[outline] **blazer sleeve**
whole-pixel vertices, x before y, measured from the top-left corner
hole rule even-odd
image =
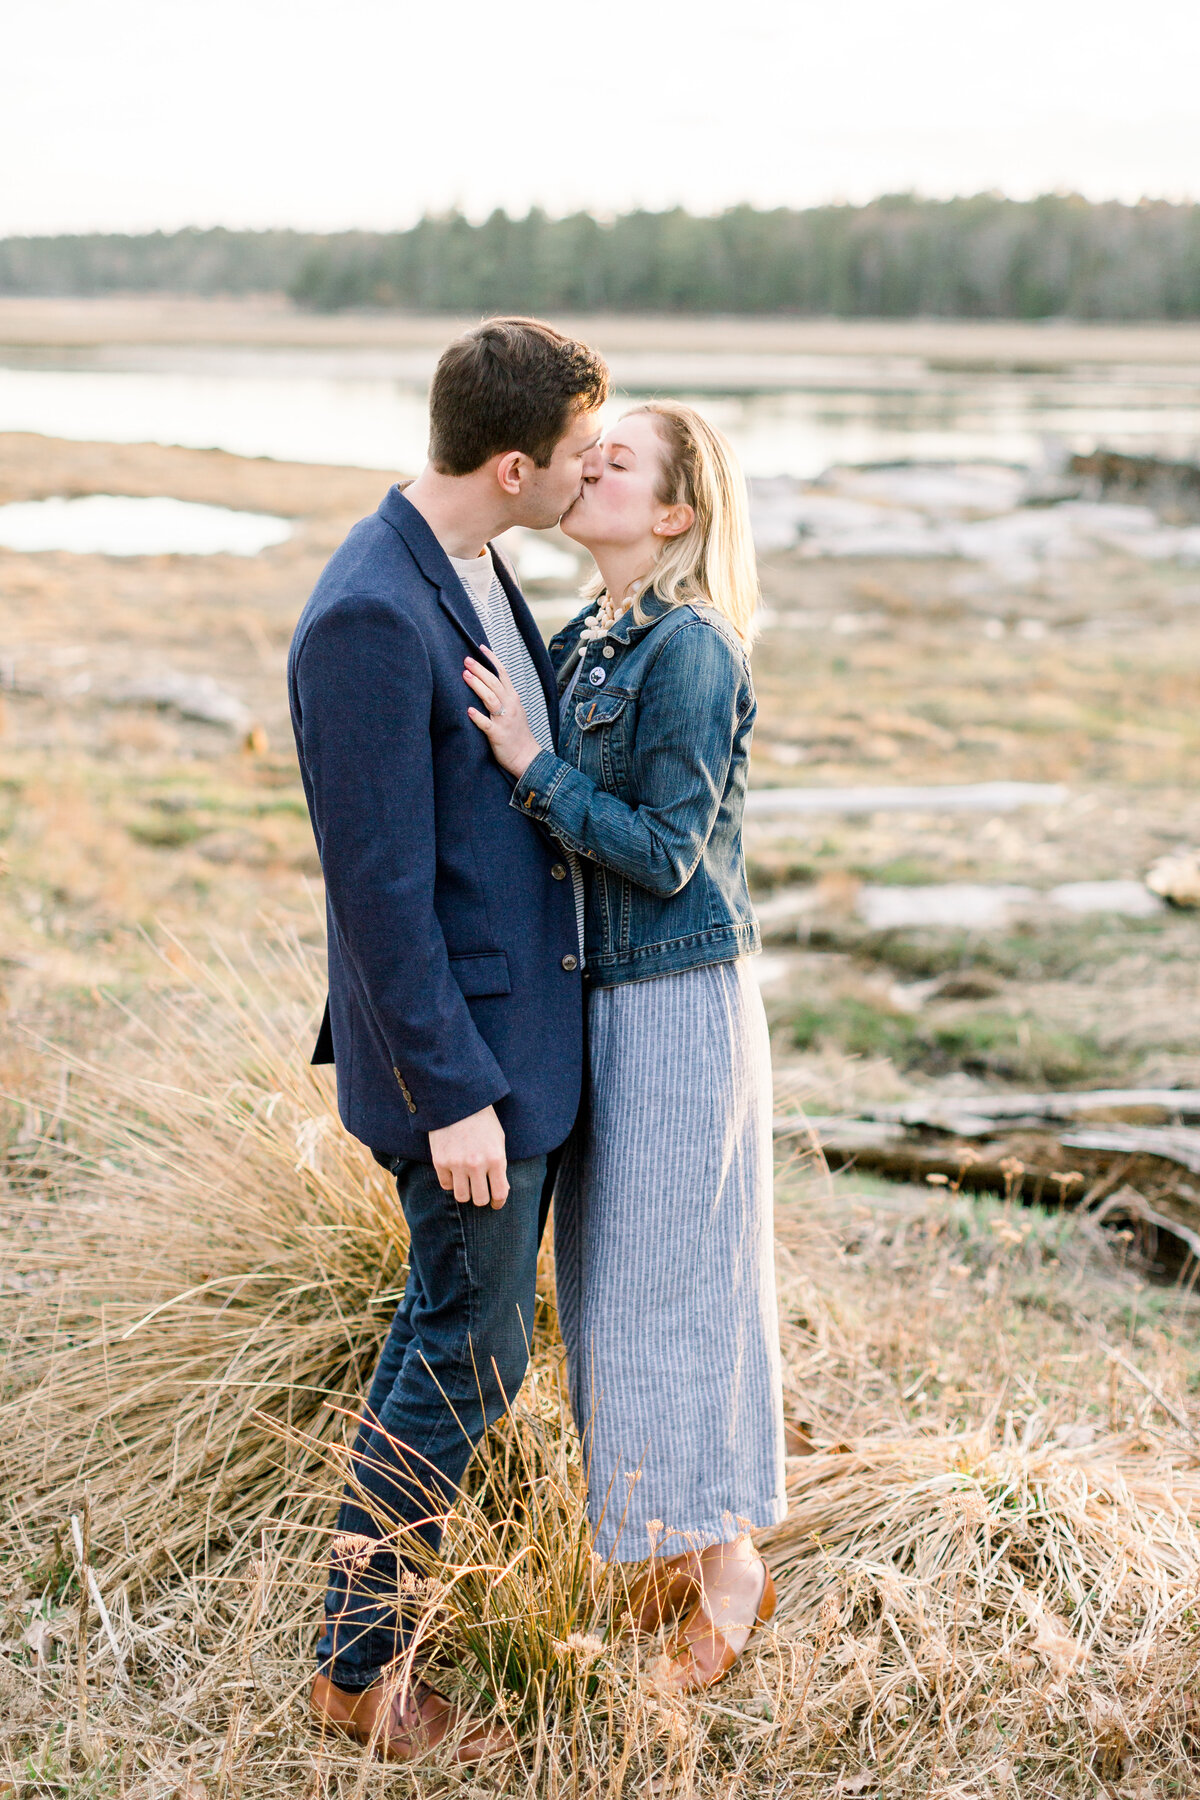
[[[308,780],[312,817],[331,915],[388,1050],[397,1082],[411,1095],[415,1126],[426,1131],[447,1126],[502,1099],[510,1090],[497,1062],[480,1034],[450,968],[446,943],[434,909],[436,855],[431,720],[433,685],[428,655],[418,629],[393,606],[370,597],[354,596],[338,599],[312,622],[298,655],[295,674],[299,745]]]
[[[539,752],[515,786],[511,804],[544,824],[563,845],[617,872],[661,899],[677,894],[694,875],[715,824],[727,782],[737,734],[755,704],[738,655],[710,625],[698,621],[673,631],[648,673],[639,696],[631,782],[638,802],[631,805],[598,785],[577,768],[548,751]]]

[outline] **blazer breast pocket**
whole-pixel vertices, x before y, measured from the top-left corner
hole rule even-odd
[[[508,995],[512,990],[507,957],[503,951],[491,953],[451,955],[449,959],[451,972],[465,998]]]

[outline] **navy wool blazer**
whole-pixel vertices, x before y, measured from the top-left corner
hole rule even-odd
[[[289,657],[290,704],[301,772],[325,880],[328,926],[329,1000],[313,1060],[336,1063],[339,1111],[348,1130],[380,1155],[431,1160],[427,1133],[495,1104],[512,1161],[546,1153],[564,1142],[574,1122],[580,1095],[583,1036],[582,992],[572,886],[561,854],[537,825],[510,804],[513,785],[466,714],[474,698],[463,679],[463,657],[483,641],[483,628],[454,570],[424,519],[394,486],[375,514],[359,522],[332,557],[298,620]],[[494,562],[543,685],[551,720],[557,726],[556,682],[547,652],[510,568],[495,550]]]

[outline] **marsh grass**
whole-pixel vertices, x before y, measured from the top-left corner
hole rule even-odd
[[[960,1069],[972,1074],[1033,1085],[1066,1086],[1118,1075],[1130,1060],[1111,1048],[1107,1050],[1092,1035],[1055,1026],[1031,1014],[960,1005],[930,1017],[902,1010],[881,992],[837,992],[793,1006],[788,1017],[791,1044],[801,1050],[831,1046],[852,1057],[888,1057],[899,1070],[941,1074]]]
[[[1101,915],[1077,920],[1031,922],[1026,929],[992,932],[951,929],[878,930],[825,928],[812,936],[825,947],[848,950],[865,963],[885,966],[910,979],[937,977],[969,970],[982,970],[1010,980],[1035,981],[1064,979],[1109,965],[1130,954],[1131,947],[1153,946],[1167,934],[1161,919],[1111,918]]]
[[[794,1432],[789,1519],[763,1540],[780,1585],[781,1610],[719,1691],[683,1704],[655,1689],[656,1646],[618,1631],[620,1591],[589,1555],[582,1453],[566,1405],[547,1265],[530,1377],[479,1456],[419,1591],[421,1647],[473,1710],[503,1714],[518,1732],[519,1757],[505,1770],[392,1772],[310,1731],[302,1714],[331,1529],[358,1401],[403,1276],[404,1234],[389,1182],[337,1126],[327,1079],[303,1060],[320,988],[310,954],[281,938],[242,976],[169,947],[171,983],[151,1009],[125,1020],[103,1064],[45,1054],[42,1095],[19,1113],[0,1197],[6,1390],[0,1421],[5,1496],[0,1741],[16,1787],[27,1794],[237,1800],[366,1795],[575,1797],[994,1796],[1188,1793],[1200,1747],[1193,1675],[1200,1646],[1200,1355],[1191,1293],[1147,1286],[1140,1269],[1085,1216],[826,1177],[809,1166],[781,1171],[778,1237],[786,1400]],[[85,1528],[82,1566],[70,1516]]]

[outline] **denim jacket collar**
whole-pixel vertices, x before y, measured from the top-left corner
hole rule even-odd
[[[636,642],[647,633],[670,608],[655,591],[651,590],[642,595],[637,603],[627,609],[608,631],[607,636],[610,640],[626,644]],[[645,615],[644,620],[639,622],[634,616],[638,609]]]
[[[652,590],[641,596],[641,609],[646,616],[642,622],[635,621],[633,606],[629,608],[605,634],[605,641],[627,649],[645,637],[667,612],[674,610]],[[579,635],[585,624],[595,613],[595,602],[586,607],[550,640],[549,650],[558,672],[560,693],[569,679],[578,656],[585,655],[591,644],[579,644]]]

